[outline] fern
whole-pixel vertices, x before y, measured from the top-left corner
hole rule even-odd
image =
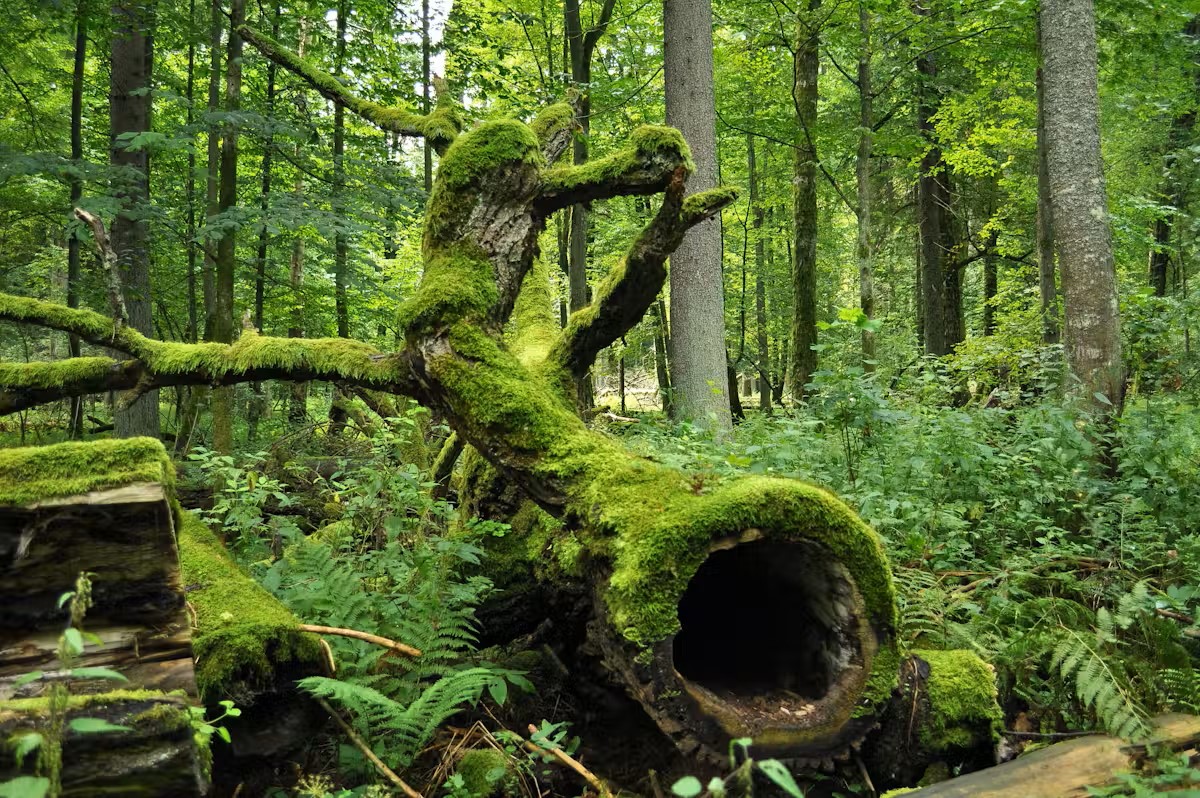
[[[1173,709],[1188,712],[1194,714],[1200,714],[1200,673],[1191,667],[1178,669],[1164,669],[1158,672],[1159,682],[1159,689],[1165,703]]]
[[[1092,639],[1073,630],[1065,629],[1050,658],[1050,667],[1067,683],[1073,686],[1075,695],[1085,708],[1092,711],[1108,732],[1126,739],[1144,738],[1149,732],[1146,713],[1127,685],[1124,670],[1119,661],[1103,655],[1099,646],[1111,639],[1112,616],[1102,609],[1097,614],[1098,629]]]

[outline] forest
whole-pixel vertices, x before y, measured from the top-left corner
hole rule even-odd
[[[0,798],[116,795],[467,798],[712,798],[1200,796],[1200,364],[1191,329],[1200,312],[1188,275],[1200,251],[1200,0],[185,0],[5,0],[0,5],[0,449]]]

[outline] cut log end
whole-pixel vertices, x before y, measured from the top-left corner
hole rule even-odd
[[[811,749],[822,728],[842,726],[863,688],[878,643],[863,620],[862,599],[847,569],[823,546],[809,541],[766,540],[751,532],[740,543],[718,542],[692,579],[679,605],[680,630],[673,638],[670,653],[673,670],[701,711],[713,718],[730,737],[752,737],[757,747],[778,754],[800,755]]]

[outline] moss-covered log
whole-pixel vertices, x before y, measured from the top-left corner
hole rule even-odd
[[[593,639],[612,671],[684,751],[722,755],[727,737],[749,735],[772,752],[823,758],[843,753],[860,740],[896,684],[895,609],[889,569],[878,539],[845,505],[825,491],[796,481],[761,477],[709,482],[630,454],[614,439],[588,428],[576,412],[572,384],[601,351],[634,326],[662,289],[668,257],[690,227],[718,213],[736,194],[725,188],[684,197],[691,159],[682,135],[668,127],[642,126],[619,150],[581,166],[554,164],[574,123],[569,105],[551,106],[529,124],[515,119],[490,120],[462,134],[430,118],[403,117],[405,132],[435,136],[446,145],[426,214],[423,247],[424,275],[414,295],[398,311],[405,344],[397,354],[373,353],[361,344],[262,338],[252,333],[231,346],[154,343],[92,315],[0,295],[0,318],[45,324],[94,341],[109,340],[141,365],[142,381],[224,382],[265,378],[328,379],[412,396],[442,417],[489,466],[478,473],[516,487],[554,521],[527,525],[530,535],[506,541],[511,555],[539,558],[562,573],[584,576],[594,598]],[[619,265],[597,289],[595,303],[573,315],[566,330],[530,323],[549,307],[545,273],[536,268],[538,238],[552,212],[574,204],[620,196],[662,194],[662,206]],[[282,65],[299,73],[334,100],[386,127],[400,117],[358,100],[262,36],[246,30],[246,38]],[[58,387],[62,396],[76,390],[69,375],[40,376],[16,366],[0,378],[11,396]],[[512,326],[527,340],[519,355],[505,338]]]
[[[196,755],[187,699],[157,691],[123,690],[97,694],[70,696],[61,719],[65,730],[58,767],[63,796],[179,796],[198,796],[204,793],[205,778]],[[31,732],[49,735],[51,719],[48,697],[0,702],[0,740],[10,741]],[[0,760],[0,783],[20,775],[34,774],[37,755],[28,756],[21,767],[6,753]],[[114,727],[100,731],[81,732],[71,729],[71,721],[84,718],[104,721]]]

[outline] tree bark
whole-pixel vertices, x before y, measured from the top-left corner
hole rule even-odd
[[[818,216],[816,185],[818,156],[815,145],[815,131],[819,89],[819,33],[817,27],[806,25],[802,21],[797,23],[797,37],[793,70],[793,99],[799,130],[795,146],[793,180],[793,219],[794,235],[792,283],[793,291],[793,316],[790,339],[792,343],[791,378],[792,395],[798,402],[804,398],[806,387],[817,367],[817,352],[813,348],[817,342],[816,267]],[[821,0],[809,0],[808,8],[810,17],[818,9]]]
[[[767,266],[766,259],[766,232],[764,228],[765,210],[759,196],[759,184],[754,136],[750,133],[747,137],[747,146],[749,201],[754,233],[756,353],[760,407],[761,411],[769,414],[772,409],[769,372],[770,366],[768,340],[765,275]]]
[[[856,168],[857,200],[856,214],[857,219],[856,254],[859,270],[860,309],[867,319],[874,319],[874,283],[871,246],[872,207],[873,203],[871,160],[873,143],[873,95],[871,68],[871,37],[870,14],[864,1],[860,0],[858,7],[860,37],[857,77],[860,116]],[[865,374],[875,371],[875,333],[865,327],[861,333],[862,366]]]
[[[720,434],[731,428],[731,421],[724,332],[721,223],[716,219],[697,225],[671,256],[671,322],[673,346],[672,373],[673,400],[678,416]],[[712,57],[712,17],[710,0],[664,0],[664,74],[667,124],[680,130],[690,146],[696,169],[691,181],[693,189],[703,191],[717,186],[717,162]]]
[[[75,39],[71,101],[71,159],[76,168],[81,168],[83,156],[82,135],[82,113],[83,87],[85,74],[88,21],[88,8],[86,0],[76,0]],[[79,285],[81,277],[81,238],[73,230],[68,237],[68,264],[66,294],[66,305],[71,308],[79,308]],[[70,417],[68,427],[68,438],[77,439],[82,438],[83,426],[82,397],[72,397],[69,406]],[[71,208],[77,207],[82,197],[83,183],[80,175],[72,174],[69,178]],[[79,339],[74,336],[68,336],[69,357],[80,357],[81,351]]]
[[[143,205],[149,200],[149,156],[144,148],[132,149],[121,137],[151,130],[152,38],[154,4],[120,0],[113,5],[112,63],[110,89],[110,162],[117,171],[112,189],[121,207],[111,225],[110,240],[119,264],[124,302],[130,325],[147,335],[153,332],[150,274],[149,229]],[[117,410],[114,415],[115,433],[118,437],[159,436],[158,395],[157,391],[148,393],[131,406]]]
[[[1120,336],[1115,269],[1111,243],[1100,140],[1095,26],[1093,0],[1045,0],[1039,11],[1043,41],[1044,109],[1047,138],[1047,157],[1056,249],[1062,270],[1064,302],[1064,336],[1069,366],[1083,388],[1085,399],[1104,415],[1119,415],[1124,400],[1125,376]]]
[[[1058,293],[1056,272],[1055,241],[1050,194],[1050,186],[1048,168],[1043,71],[1041,67],[1042,39],[1040,16],[1036,22],[1039,65],[1036,74],[1037,127],[1037,204],[1036,231],[1042,323],[1042,340],[1045,345],[1058,344],[1060,339],[1060,324],[1058,308]]]

